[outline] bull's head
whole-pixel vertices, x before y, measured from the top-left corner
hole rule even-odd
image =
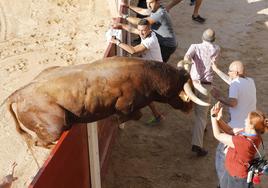
[[[190,100],[197,104],[198,104],[202,106],[209,106],[210,104],[208,103],[203,101],[197,97],[196,96],[192,90],[193,86],[200,92],[205,95],[209,94],[208,93],[207,89],[203,87],[200,83],[193,82],[189,79],[184,85],[183,90],[184,88],[184,90],[180,92],[179,97],[185,102],[190,102]],[[189,72],[190,68],[191,62],[186,60],[182,60],[178,62],[177,66],[178,68],[182,68]]]

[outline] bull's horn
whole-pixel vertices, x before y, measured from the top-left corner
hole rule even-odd
[[[193,92],[191,88],[189,83],[187,81],[184,85],[184,87],[183,87],[185,92],[188,96],[193,102],[202,106],[210,106],[210,104],[206,102],[203,101],[196,96]]]
[[[201,85],[200,83],[194,82],[193,81],[194,88],[198,90],[198,91],[204,95],[208,96],[206,95],[208,95],[208,90]]]

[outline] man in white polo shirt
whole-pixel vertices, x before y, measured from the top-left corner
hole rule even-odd
[[[156,35],[151,29],[149,21],[145,19],[141,19],[138,23],[137,29],[134,30],[135,33],[139,35],[141,39],[141,43],[135,46],[133,46],[123,43],[119,40],[115,38],[111,38],[111,42],[115,44],[129,53],[133,55],[139,55],[143,58],[148,60],[152,60],[162,62],[162,59],[160,47]],[[152,102],[149,106],[154,116],[149,122],[150,123],[155,123],[161,121],[162,118],[163,120],[163,115],[158,111],[153,103]]]

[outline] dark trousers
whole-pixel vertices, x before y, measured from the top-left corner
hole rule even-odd
[[[160,44],[161,53],[163,61],[164,62],[168,62],[169,59],[171,55],[175,52],[177,47],[169,47],[161,45]]]
[[[147,9],[147,7],[146,0],[139,0],[137,7],[138,7],[142,8]],[[139,18],[144,18],[148,16],[142,16],[144,15],[137,14],[138,19]]]

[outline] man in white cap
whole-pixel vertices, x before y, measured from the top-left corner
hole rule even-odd
[[[202,38],[203,42],[199,44],[192,44],[185,55],[184,60],[192,62],[192,66],[190,68],[190,74],[194,84],[200,85],[205,88],[206,92],[201,92],[196,89],[196,95],[201,99],[209,103],[211,99],[210,92],[212,86],[213,76],[212,63],[218,59],[220,52],[220,47],[214,43],[215,39],[215,31],[211,29],[206,29],[203,33]],[[206,127],[207,121],[207,115],[210,107],[199,106],[201,105],[195,105],[194,112],[195,120],[192,131],[192,151],[196,153],[198,157],[206,156],[208,152],[203,148],[203,143],[204,131]]]

